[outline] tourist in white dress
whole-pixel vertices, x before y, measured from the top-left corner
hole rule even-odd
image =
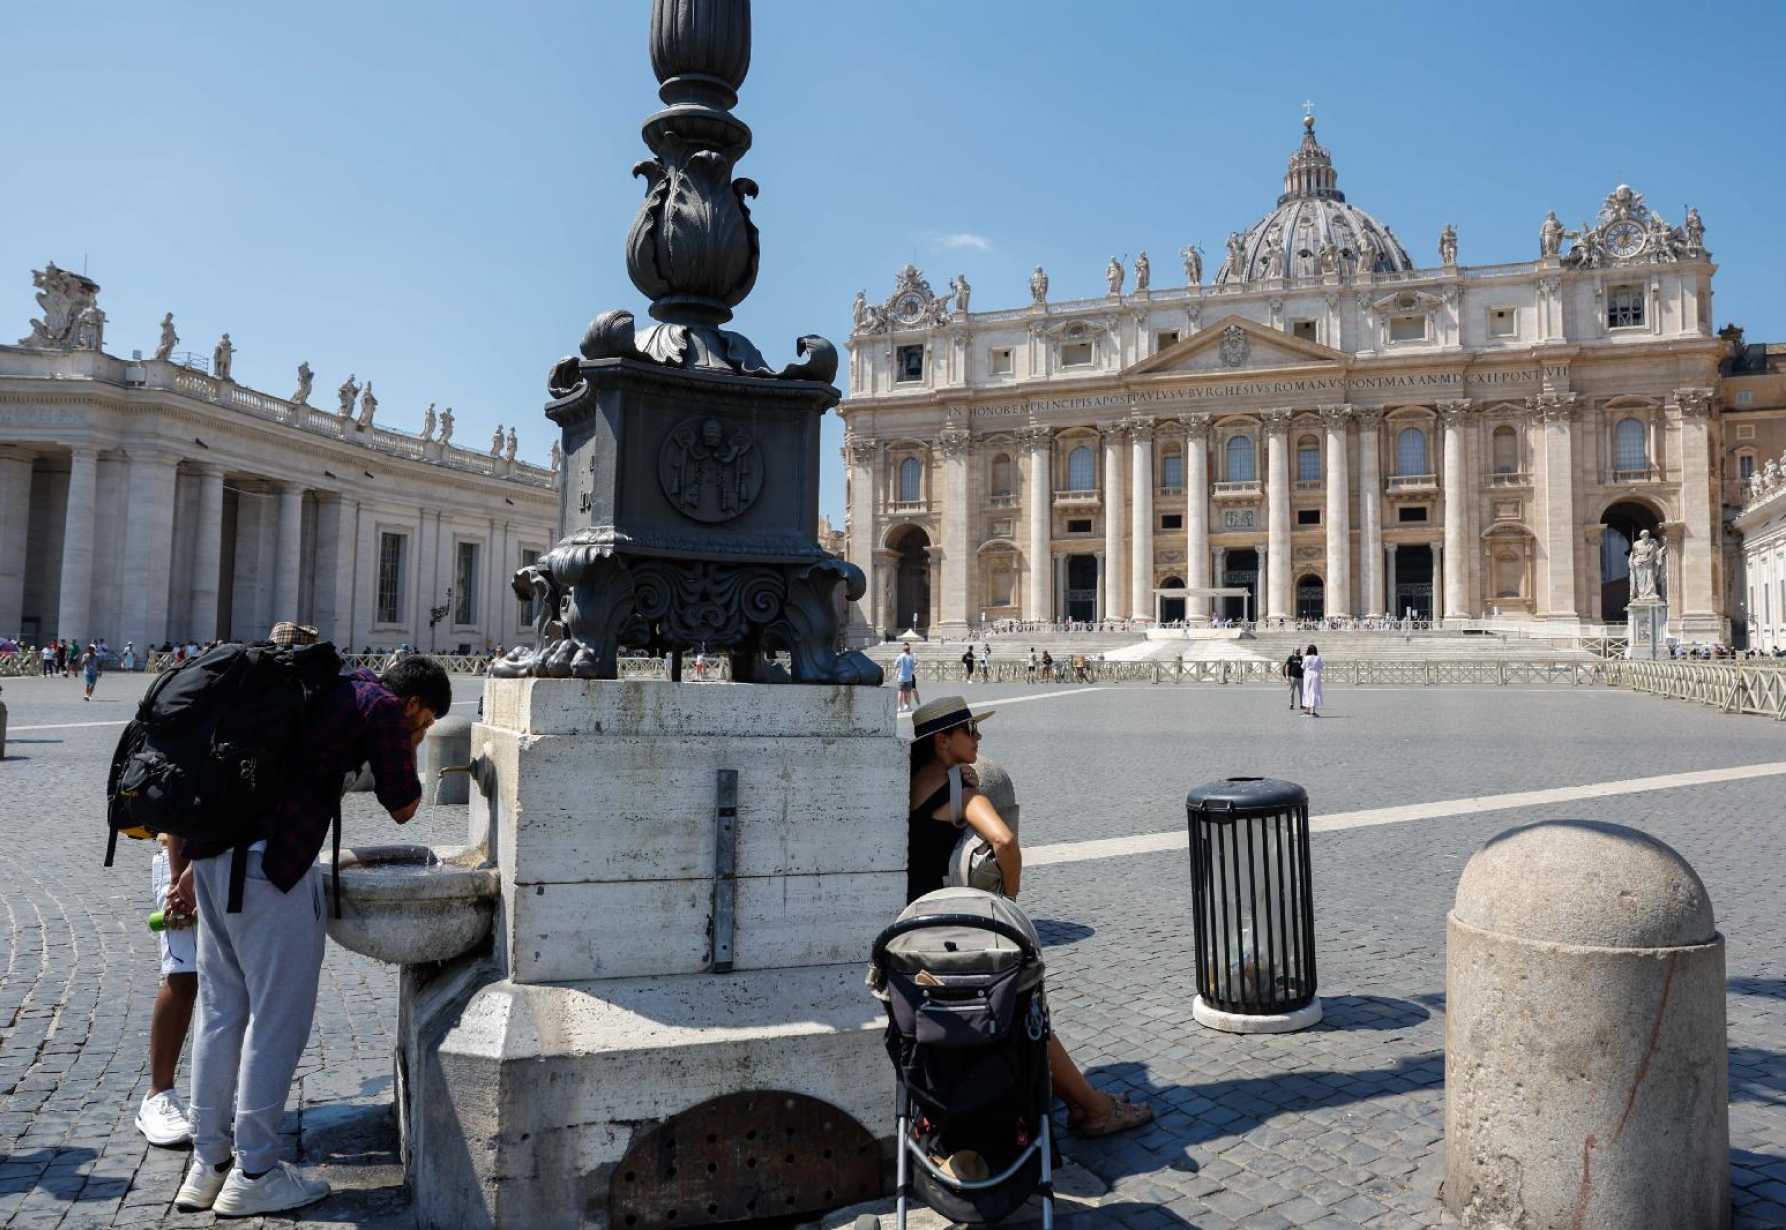
[[[1319,716],[1318,709],[1323,699],[1323,662],[1314,644],[1309,644],[1302,658],[1303,676],[1303,703],[1304,711],[1311,716]]]

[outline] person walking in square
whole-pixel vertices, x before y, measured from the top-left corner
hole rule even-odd
[[[975,662],[973,649],[971,643],[963,653],[961,659],[963,666],[963,677],[965,682],[973,683],[975,676]]]
[[[1289,707],[1294,709],[1303,708],[1303,691],[1304,661],[1299,650],[1292,648],[1282,668],[1282,675],[1289,683]]]
[[[1303,698],[1304,710],[1309,716],[1319,717],[1318,709],[1324,698],[1324,688],[1323,684],[1324,664],[1316,645],[1311,643],[1303,654],[1302,665],[1304,674],[1303,687]]]
[[[54,642],[44,644],[40,652],[42,677],[52,677],[54,673],[56,650]]]
[[[84,685],[83,701],[91,701],[99,672],[99,653],[95,644],[89,643],[79,659],[79,665]]]
[[[181,907],[198,913],[199,998],[192,1061],[191,1121],[194,1156],[174,1202],[180,1211],[245,1217],[300,1208],[329,1195],[329,1184],[281,1160],[278,1130],[296,1067],[311,1032],[325,942],[325,892],[316,859],[332,825],[343,784],[359,766],[370,764],[377,800],[399,825],[413,818],[421,798],[414,753],[432,722],[451,708],[451,684],[438,662],[411,654],[392,664],[381,676],[364,669],[338,675],[311,701],[295,772],[274,812],[253,826],[268,835],[246,847],[240,909],[228,910],[234,855],[231,845],[187,841],[185,851],[191,860],[173,895]],[[315,644],[316,630],[282,622],[269,639],[280,645]]]
[[[990,682],[989,671],[990,645],[983,643],[977,655],[977,662],[980,681],[985,684]]]
[[[902,649],[895,663],[895,673],[898,692],[898,711],[903,712],[913,709],[918,702],[915,674],[915,657],[908,642]]]

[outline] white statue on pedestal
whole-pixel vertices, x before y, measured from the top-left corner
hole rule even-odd
[[[166,361],[170,360],[174,347],[178,343],[179,339],[174,327],[172,312],[167,312],[161,324],[160,338],[154,356],[155,360]]]
[[[343,420],[350,419],[354,412],[354,404],[360,391],[359,387],[355,382],[354,374],[350,373],[349,377],[338,389],[338,414]]]
[[[1641,531],[1629,554],[1630,596],[1632,601],[1662,601],[1666,585],[1661,574],[1666,554],[1666,546],[1658,540],[1647,529]]]
[[[422,442],[427,443],[432,442],[436,428],[436,420],[435,403],[431,402],[425,412],[421,437]]]
[[[493,433],[489,454],[493,459],[501,456],[504,443],[504,433],[502,427],[499,423]]]
[[[439,442],[443,449],[450,444],[454,426],[454,417],[452,408],[448,407],[442,413],[441,417]]]
[[[289,400],[293,403],[299,405],[307,404],[313,381],[313,373],[307,361],[302,361],[297,370],[298,384],[296,389]]]
[[[220,379],[230,379],[235,349],[228,333],[224,332],[213,350],[213,375]]]
[[[505,460],[511,463],[515,461],[518,448],[518,439],[515,427],[510,427],[507,432],[506,441],[503,454]]]

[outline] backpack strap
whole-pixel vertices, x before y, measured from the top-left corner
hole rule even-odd
[[[964,819],[963,784],[961,768],[953,765],[948,771],[949,797],[949,819],[958,828],[962,826]]]
[[[118,832],[116,828],[110,828],[105,858],[103,866],[111,867],[114,861]]]
[[[331,872],[334,918],[338,920],[342,917],[341,908],[340,867],[342,820],[339,792],[333,796],[332,835],[332,855]]]
[[[231,851],[231,861],[226,913],[240,913],[242,909],[245,878],[245,870],[248,852],[248,844],[237,844]]]

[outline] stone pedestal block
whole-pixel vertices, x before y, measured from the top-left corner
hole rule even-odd
[[[1635,1230],[1726,1230],[1730,1220],[1724,949],[1703,884],[1678,853],[1645,834],[1616,825],[1571,821],[1517,828],[1490,841],[1466,867],[1448,923],[1444,1204],[1470,1230]]]
[[[1665,601],[1635,600],[1629,603],[1627,610],[1628,630],[1627,659],[1640,660],[1664,659],[1668,656],[1666,642],[1669,608]]]
[[[472,802],[473,840],[491,844],[504,884],[498,955],[512,981],[535,983],[702,972],[712,959],[718,781],[721,770],[736,771],[734,969],[763,969],[865,960],[874,937],[904,906],[906,840],[903,813],[910,754],[895,733],[892,693],[883,689],[616,681],[507,679],[486,684],[485,721],[474,728],[472,755],[483,760],[489,792],[478,791]]]
[[[444,1230],[493,1226],[605,1229],[614,1170],[636,1135],[709,1098],[743,1089],[784,1091],[816,1097],[855,1119],[885,1146],[893,1131],[893,1071],[882,1046],[882,1012],[863,989],[863,962],[828,967],[535,986],[497,980],[468,993],[476,978],[446,976],[425,985],[406,975],[404,1049],[399,1071],[406,1163],[419,1226]]]

